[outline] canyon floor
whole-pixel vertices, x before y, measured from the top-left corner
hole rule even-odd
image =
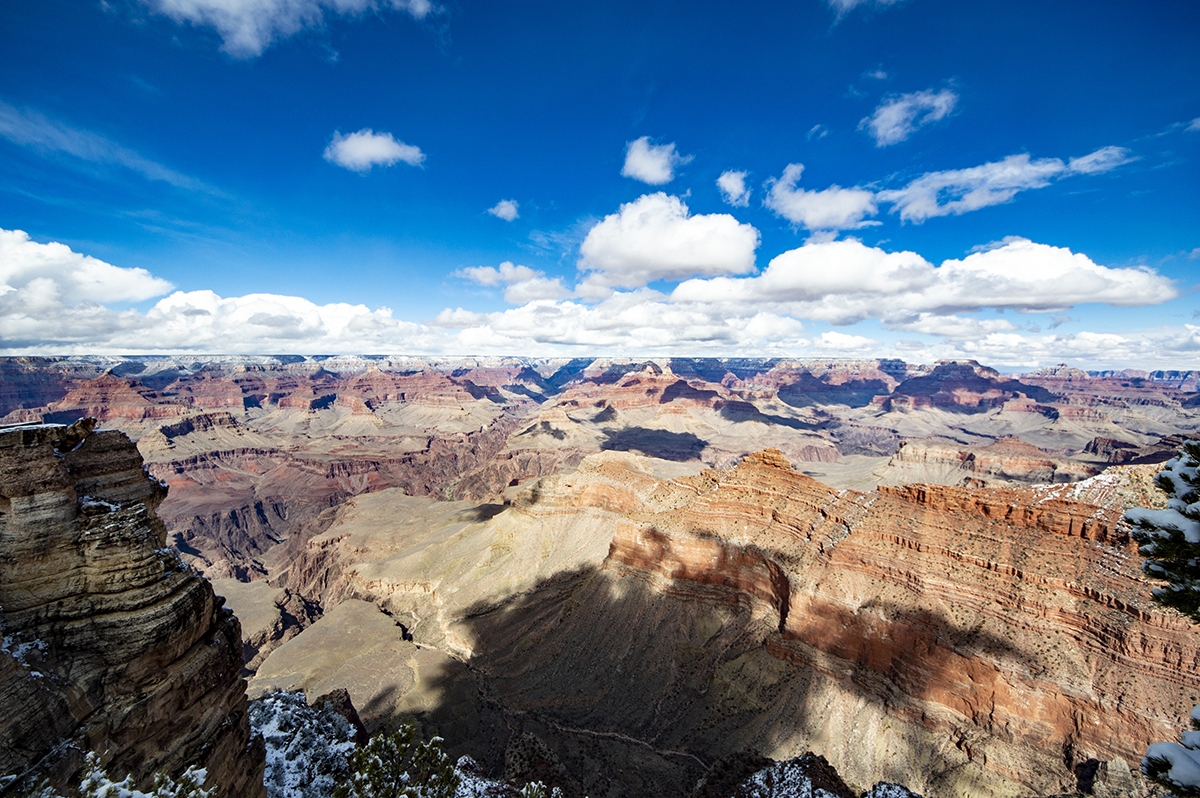
[[[345,687],[371,729],[413,719],[495,773],[551,774],[570,796],[684,795],[712,765],[747,751],[780,760],[811,750],[827,757],[853,787],[891,779],[930,795],[1140,794],[1145,788],[1125,772],[1151,740],[1173,739],[1200,693],[1200,630],[1153,604],[1121,512],[1163,502],[1152,475],[1200,426],[1200,374],[1185,372],[1091,374],[1065,367],[1007,376],[973,362],[916,366],[897,361],[696,360],[428,360],[389,358],[145,358],[0,359],[0,416],[8,423],[93,417],[135,439],[151,473],[170,487],[158,511],[183,558],[211,579],[241,620],[250,691],[298,687],[313,695]]]

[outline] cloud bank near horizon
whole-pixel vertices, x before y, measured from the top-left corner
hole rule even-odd
[[[513,262],[462,269],[449,276],[501,293],[511,308],[484,312],[448,307],[430,321],[397,319],[389,308],[342,303],[318,304],[304,297],[260,293],[225,298],[209,290],[180,291],[145,270],[113,266],[57,243],[38,243],[21,231],[0,231],[0,352],[7,354],[296,353],[368,353],[434,355],[585,354],[836,357],[898,357],[923,362],[947,358],[972,358],[1003,367],[1033,367],[1064,361],[1087,367],[1183,367],[1200,364],[1200,325],[1186,324],[1120,332],[1044,332],[1018,317],[989,317],[981,311],[1056,312],[1088,302],[1124,307],[1160,304],[1179,296],[1175,285],[1152,269],[1106,267],[1070,250],[1013,237],[936,266],[915,252],[870,247],[853,238],[810,242],[775,256],[760,273],[753,264],[759,231],[724,214],[691,215],[681,199],[661,193],[646,195],[595,224],[580,249],[579,282],[570,290],[561,279]],[[691,258],[706,246],[725,255],[712,259]],[[163,297],[145,310],[120,306]],[[676,284],[663,291],[647,286],[654,281]],[[845,330],[820,329],[830,323]]]

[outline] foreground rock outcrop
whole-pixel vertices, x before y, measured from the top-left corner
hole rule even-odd
[[[109,772],[148,783],[156,770],[176,776],[190,765],[207,768],[209,784],[221,798],[258,798],[264,795],[262,742],[252,743],[247,715],[240,626],[206,581],[194,574],[165,543],[166,530],[154,511],[167,491],[146,475],[138,450],[121,431],[94,430],[94,419],[70,425],[31,425],[0,429],[0,709],[0,773],[25,778],[48,777],[60,787],[77,771],[88,750],[110,756]]]

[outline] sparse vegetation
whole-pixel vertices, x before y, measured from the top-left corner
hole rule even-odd
[[[1200,466],[1200,444],[1189,443],[1184,445],[1177,457],[1167,462],[1155,479],[1156,485],[1168,494],[1168,507],[1161,510],[1139,508],[1128,511],[1125,518],[1135,525],[1133,535],[1146,559],[1142,567],[1150,577],[1165,583],[1153,591],[1154,600],[1188,615],[1193,621],[1200,622]],[[1182,733],[1180,742],[1161,742],[1150,745],[1142,762],[1142,770],[1150,778],[1182,798],[1200,798],[1200,705],[1189,714],[1193,730]]]

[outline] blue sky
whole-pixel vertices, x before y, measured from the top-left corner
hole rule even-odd
[[[0,11],[0,353],[156,352],[160,351],[511,354],[886,356],[918,361],[964,356],[1013,370],[1062,361],[1086,367],[1200,368],[1200,308],[1194,290],[1200,259],[1200,5],[1174,2],[988,2],[808,0],[757,3],[488,3],[394,0],[13,0]]]

